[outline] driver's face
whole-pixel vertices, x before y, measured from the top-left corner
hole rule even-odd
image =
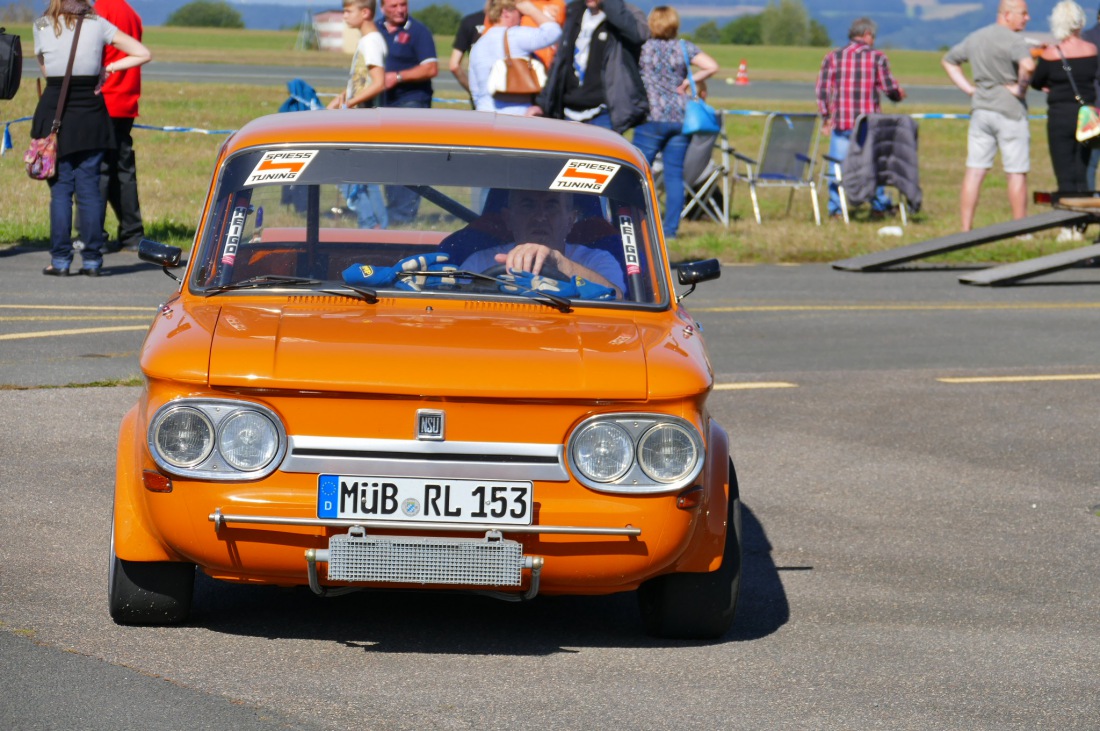
[[[561,250],[566,242],[566,237],[574,222],[571,194],[542,191],[512,191],[509,197],[509,204],[507,210],[507,219],[516,243],[539,243]]]

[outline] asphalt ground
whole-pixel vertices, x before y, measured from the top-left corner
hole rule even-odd
[[[1098,619],[1100,532],[1096,404],[1100,271],[1079,268],[1004,289],[958,285],[958,269],[856,274],[805,265],[728,267],[684,301],[705,330],[718,385],[710,409],[729,430],[745,506],[745,570],[737,622],[722,642],[663,642],[645,638],[632,596],[540,599],[522,606],[451,594],[362,593],[324,601],[303,590],[230,586],[199,578],[192,623],[176,628],[118,627],[107,617],[105,593],[115,430],[140,390],[134,387],[0,389],[0,728],[203,728],[418,729],[422,728],[1095,729],[1100,715],[1100,623]],[[143,327],[175,284],[131,254],[110,254],[101,279],[42,277],[47,254],[39,249],[0,256],[0,384],[26,386],[103,381],[134,373]]]

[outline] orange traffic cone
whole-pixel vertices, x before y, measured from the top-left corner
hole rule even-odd
[[[747,72],[747,62],[743,59],[741,59],[735,80],[735,85],[749,85],[750,83]]]

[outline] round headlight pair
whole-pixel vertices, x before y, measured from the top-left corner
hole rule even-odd
[[[573,437],[570,450],[571,463],[584,479],[600,485],[618,484],[626,488],[644,489],[648,486],[664,489],[693,478],[700,468],[701,443],[694,429],[686,422],[668,417],[631,417],[599,418],[582,426]]]
[[[211,471],[223,477],[232,477],[232,472],[255,473],[271,465],[282,445],[281,431],[273,416],[253,406],[227,405],[222,402],[205,401],[169,405],[156,415],[150,429],[150,443],[155,459],[168,469],[201,472]],[[223,463],[229,470],[219,470],[219,463]]]

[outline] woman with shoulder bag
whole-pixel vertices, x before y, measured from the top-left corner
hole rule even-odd
[[[95,15],[88,0],[50,0],[46,13],[33,24],[34,48],[46,85],[35,112],[31,132],[32,138],[39,139],[49,136],[56,116],[59,120],[56,175],[48,181],[51,196],[50,209],[51,262],[42,272],[49,276],[67,276],[73,256],[71,233],[73,197],[75,193],[79,214],[80,238],[84,243],[80,273],[98,277],[102,266],[104,241],[103,228],[103,209],[99,189],[99,169],[106,151],[115,147],[113,126],[98,87],[103,78],[112,73],[142,65],[150,60],[151,54],[143,44]],[[103,48],[110,44],[127,55],[102,67]],[[57,111],[64,86],[67,86],[60,115]],[[74,47],[78,27],[79,37]]]
[[[1050,17],[1051,32],[1058,43],[1044,48],[1037,61],[1031,84],[1036,89],[1046,91],[1048,104],[1047,136],[1050,155],[1059,191],[1089,191],[1092,185],[1087,178],[1087,168],[1090,155],[1090,147],[1077,141],[1076,132],[1079,109],[1083,105],[1092,105],[1096,103],[1095,81],[1100,70],[1097,47],[1081,38],[1081,32],[1087,20],[1082,8],[1072,0],[1064,0],[1055,6]],[[1057,239],[1062,242],[1083,240],[1082,232],[1069,228],[1063,228]]]
[[[553,45],[561,38],[561,26],[551,19],[529,0],[492,0],[486,17],[492,25],[476,42],[470,51],[469,74],[470,89],[476,110],[524,116],[532,103],[533,95],[496,93],[490,81],[494,65],[508,57],[529,60],[533,52]],[[519,25],[523,16],[528,16],[538,24],[537,29]],[[533,59],[530,63],[541,65],[540,61]]]
[[[684,203],[683,165],[691,137],[682,133],[686,103],[691,94],[690,73],[697,85],[716,73],[719,67],[714,59],[691,42],[677,40],[680,21],[676,10],[667,6],[657,6],[648,15],[651,38],[642,46],[640,68],[650,107],[648,119],[634,130],[633,143],[644,155],[648,163],[652,164],[658,153],[662,154],[666,203],[662,219],[665,238],[671,239],[677,236],[680,217]]]

